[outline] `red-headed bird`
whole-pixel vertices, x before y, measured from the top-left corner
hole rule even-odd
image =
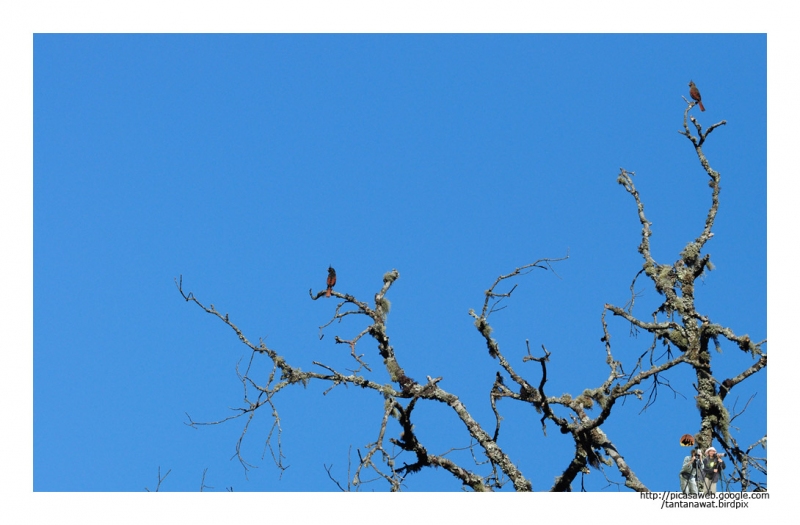
[[[691,98],[697,102],[701,111],[705,111],[704,107],[701,100],[701,95],[698,89],[694,83],[691,80],[688,84],[690,88],[690,94]]]
[[[329,265],[328,271],[327,284],[326,297],[331,297],[331,292],[336,283],[336,273],[334,269]]]

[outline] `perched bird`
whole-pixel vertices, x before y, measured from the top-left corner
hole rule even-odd
[[[695,442],[694,437],[690,434],[685,434],[680,438],[680,442],[681,446],[688,447],[693,446]]]
[[[693,81],[690,81],[688,85],[690,88],[690,94],[691,98],[697,102],[701,111],[705,111],[703,104],[701,100],[701,94],[696,86]]]
[[[329,265],[328,271],[327,284],[326,297],[330,297],[332,290],[336,283],[336,273],[334,269]]]

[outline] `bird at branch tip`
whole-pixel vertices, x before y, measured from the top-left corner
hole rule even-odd
[[[326,295],[326,297],[331,297],[332,290],[336,283],[337,278],[335,270],[329,265],[328,271]]]
[[[690,94],[691,98],[697,102],[701,111],[705,111],[703,104],[701,100],[701,95],[698,88],[696,86],[693,81],[690,81],[688,85],[690,88]]]

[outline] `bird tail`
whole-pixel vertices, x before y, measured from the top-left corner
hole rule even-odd
[[[704,112],[705,110],[704,105],[703,107],[702,101],[698,101],[698,103],[700,110]]]
[[[328,287],[326,291],[326,297],[331,297],[332,288]]]

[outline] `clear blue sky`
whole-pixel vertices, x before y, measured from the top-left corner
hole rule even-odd
[[[335,335],[350,339],[366,326],[360,319],[317,329],[331,318],[336,300],[310,301],[307,290],[322,290],[329,263],[340,276],[336,289],[370,301],[386,271],[398,269],[387,328],[401,364],[416,380],[442,375],[441,387],[459,396],[487,430],[494,427],[487,393],[498,369],[466,312],[481,308],[484,292],[498,276],[540,258],[570,256],[550,273],[539,271],[521,278],[507,308],[490,318],[504,354],[537,385],[539,365],[521,362],[527,338],[537,353],[543,343],[551,353],[546,390],[552,396],[598,386],[607,376],[600,319],[604,302],[624,306],[632,279],[643,263],[637,249],[640,231],[633,200],[615,181],[621,166],[632,171],[653,229],[653,254],[661,263],[672,263],[686,243],[697,236],[710,203],[708,180],[681,128],[690,78],[701,89],[707,112],[691,111],[705,127],[725,119],[703,148],[713,168],[722,174],[721,208],[708,248],[716,268],[697,289],[699,310],[714,320],[758,341],[766,338],[766,36],[762,35],[36,35],[34,39],[34,473],[35,491],[138,491],[155,488],[158,469],[171,471],[161,490],[196,491],[206,468],[206,484],[218,491],[334,491],[324,466],[345,483],[349,451],[376,440],[384,400],[372,392],[317,384],[287,390],[275,399],[282,419],[286,471],[281,476],[263,445],[272,419],[264,408],[244,439],[243,454],[258,467],[247,474],[232,456],[244,419],[195,430],[185,425],[187,413],[200,422],[222,419],[243,402],[234,367],[250,354],[226,325],[182,300],[172,280],[182,274],[185,289],[226,314],[252,341],[263,337],[268,346],[307,371],[315,360],[343,369],[352,365]],[[667,374],[676,394],[662,387],[656,405],[640,415],[643,403],[632,400],[616,408],[604,429],[642,481],[652,490],[674,490],[684,450],[677,437],[699,430],[689,367]],[[539,490],[546,490],[571,458],[572,442],[551,425],[545,438],[535,410],[503,401],[502,445]],[[433,454],[470,444],[467,433],[443,406],[420,406],[416,427]],[[767,389],[764,372],[742,384],[728,397],[729,409],[756,394],[733,436],[749,445],[765,433]],[[630,369],[652,340],[644,334],[630,339],[626,323],[612,321],[616,357]],[[441,469],[409,477],[409,491],[459,491],[460,484]],[[751,363],[736,347],[723,344],[724,354],[714,356],[714,371],[721,379],[738,373]],[[388,381],[374,344],[364,339],[359,347],[379,383]],[[659,298],[642,279],[636,313],[646,319]],[[584,479],[588,491],[618,490],[595,471]],[[377,481],[364,489],[385,490]]]

